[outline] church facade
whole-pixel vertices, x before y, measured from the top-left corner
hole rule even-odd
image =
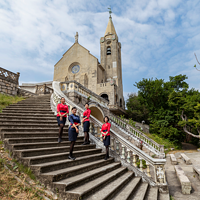
[[[104,36],[100,38],[101,58],[101,62],[94,56],[85,48],[78,43],[78,33],[76,33],[75,39],[75,43],[66,51],[61,59],[55,64],[54,69],[54,81],[58,81],[63,82],[75,80],[93,92],[104,98],[108,100],[110,109],[114,109],[118,108],[124,109],[125,105],[123,95],[122,75],[121,52],[121,44],[118,40],[118,37],[115,30],[114,25],[112,21],[112,17],[110,16],[106,30]]]

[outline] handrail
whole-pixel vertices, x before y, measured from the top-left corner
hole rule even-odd
[[[79,83],[77,81],[73,80],[74,81],[68,81],[59,83],[63,86],[62,87],[65,86],[66,84],[65,90],[64,88],[63,91],[61,87],[61,92],[62,91],[64,92],[62,93],[69,92],[73,91],[87,98],[90,97],[92,101],[93,100],[97,102],[103,106],[104,107],[108,108],[109,101],[106,100],[90,90]]]
[[[18,84],[20,74],[19,72],[15,73],[5,69],[1,67],[0,68],[0,78],[12,83],[19,85]]]
[[[131,136],[135,138],[132,138],[138,141],[142,141],[144,145],[151,151],[157,155],[165,157],[164,149],[164,145],[161,145],[156,142],[137,129],[121,119],[117,116],[113,114],[110,114],[110,119],[112,123],[119,126],[123,129],[122,132],[124,130],[129,133],[130,137]],[[152,148],[148,148],[149,146]]]
[[[150,178],[149,164],[150,165],[154,168],[155,174],[154,172],[155,178],[154,180],[157,185],[167,186],[166,182],[164,169],[164,165],[167,161],[164,159],[159,159],[153,158],[143,151],[141,150],[116,132],[112,128],[110,129],[111,135],[111,149],[114,151],[119,152],[120,146],[122,150],[121,156],[124,160],[126,152],[124,151],[127,151],[127,161],[129,164],[130,158],[130,152],[132,152],[133,158],[132,163],[135,168],[136,166],[136,158],[138,155],[140,162],[140,171],[143,172],[142,165],[142,160],[145,160],[147,164],[147,174]],[[60,97],[64,97],[66,101],[66,103],[73,107],[75,106],[77,109],[78,114],[83,114],[84,110],[79,106],[72,101],[61,91],[60,86],[60,82],[54,81],[52,85],[53,85],[53,87],[54,93],[52,94],[51,103],[52,110],[55,111],[55,115],[56,114],[56,110],[55,106],[59,101]],[[104,124],[101,122],[93,116],[91,115],[90,120],[91,118],[91,123],[93,123],[96,127],[100,127]]]

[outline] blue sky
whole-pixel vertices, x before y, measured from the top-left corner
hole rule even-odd
[[[15,72],[20,72],[20,83],[50,81],[53,77],[54,64],[61,58],[63,54],[74,42],[74,36],[77,30],[79,33],[79,43],[89,50],[95,56],[100,59],[100,39],[104,34],[108,21],[108,13],[107,9],[110,5],[113,12],[112,16],[114,25],[120,41],[122,45],[122,56],[123,78],[124,95],[127,96],[128,93],[137,91],[133,84],[145,78],[161,78],[167,80],[169,76],[174,76],[180,74],[187,74],[189,86],[200,90],[200,73],[193,66],[197,63],[194,56],[194,51],[200,59],[200,0],[124,0],[124,1],[70,0],[0,0],[0,66]]]

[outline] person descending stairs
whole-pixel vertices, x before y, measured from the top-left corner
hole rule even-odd
[[[111,157],[104,161],[105,155],[100,148],[96,148],[95,144],[82,145],[85,137],[78,135],[74,148],[73,155],[77,160],[72,160],[68,159],[70,147],[70,141],[68,141],[68,127],[66,126],[63,133],[61,142],[58,142],[58,136],[59,130],[56,118],[50,107],[50,95],[44,95],[42,96],[35,96],[6,107],[0,115],[0,129],[1,127],[0,137],[4,142],[4,146],[12,152],[12,156],[25,165],[29,166],[36,176],[39,181],[44,184],[53,191],[58,194],[61,199],[73,200],[84,199],[94,200],[109,199],[123,200],[128,199],[139,200],[162,200],[169,199],[169,195],[164,195],[158,192],[158,187],[152,187],[147,183],[142,181],[142,177],[136,176],[133,171],[129,171],[118,162]]]

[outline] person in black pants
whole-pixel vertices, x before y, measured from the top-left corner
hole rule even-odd
[[[80,121],[80,117],[77,115],[76,114],[77,108],[75,107],[72,108],[72,114],[68,116],[70,117],[67,119],[69,119],[70,125],[68,132],[69,141],[71,141],[70,149],[70,153],[68,158],[72,160],[74,160],[77,158],[73,157],[73,150],[75,143],[75,142],[77,139],[77,138],[79,131],[79,125],[81,124]]]
[[[57,105],[57,123],[58,121],[59,130],[58,143],[61,143],[62,139],[63,130],[66,122],[67,116],[67,115],[69,112],[68,107],[65,103],[65,98],[63,97],[60,99],[61,103]]]
[[[86,110],[83,112],[83,117],[82,121],[84,130],[85,140],[83,144],[81,145],[85,145],[90,144],[89,137],[90,120],[89,117],[90,119],[91,110],[89,109],[89,105],[87,102],[85,105]]]
[[[111,124],[109,122],[109,117],[107,116],[104,117],[104,122],[105,122],[102,126],[101,130],[103,139],[104,145],[106,148],[106,155],[104,159],[107,160],[109,157],[109,153],[110,137],[110,130]]]

